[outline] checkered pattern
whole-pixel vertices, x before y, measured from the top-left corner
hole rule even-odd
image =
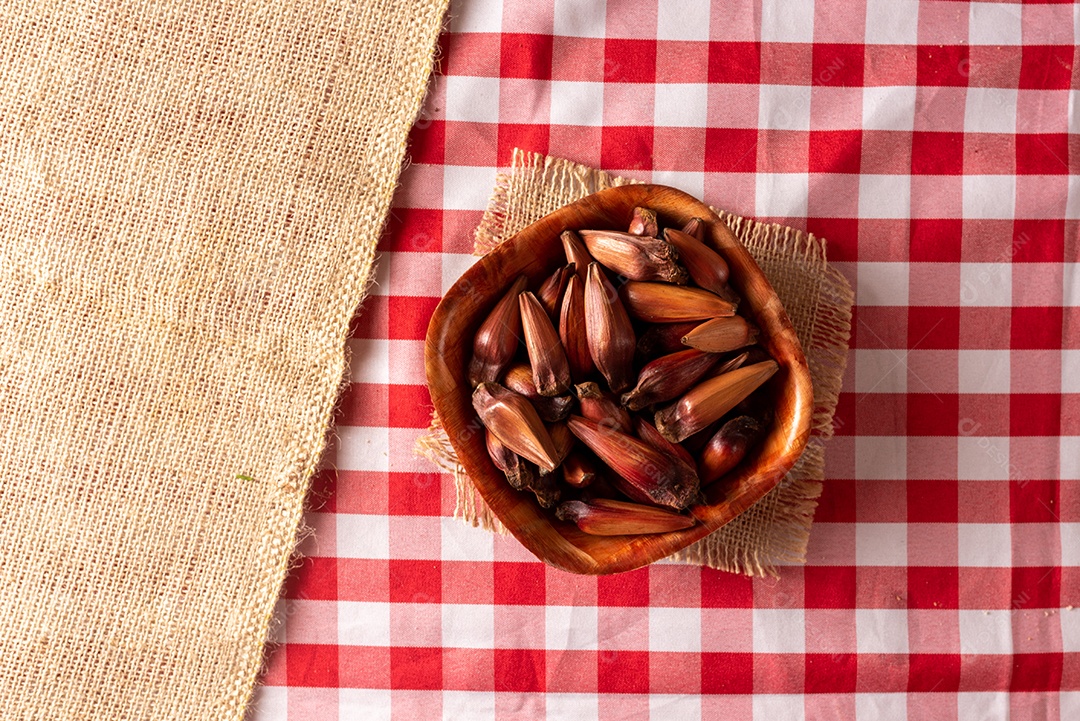
[[[893,719],[1074,719],[1080,717],[1080,586],[1080,133],[1079,12],[1075,4],[882,0],[774,2],[461,0],[453,5],[438,76],[411,139],[411,155],[387,230],[375,291],[354,324],[352,383],[340,404],[334,450],[315,482],[302,559],[286,587],[254,719]],[[507,166],[514,145],[677,187],[740,214],[784,222],[829,238],[829,254],[857,289],[852,348],[806,566],[784,567],[779,579],[752,579],[667,563],[614,577],[582,579],[545,567],[516,544],[453,521],[453,480],[411,454],[430,412],[421,357],[427,322],[440,297],[471,262],[472,238],[499,168]]]

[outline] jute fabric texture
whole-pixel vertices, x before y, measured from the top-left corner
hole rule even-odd
[[[734,521],[671,557],[675,560],[750,575],[774,574],[777,564],[804,562],[814,511],[824,475],[825,441],[834,434],[833,419],[846,364],[853,294],[847,280],[827,262],[825,241],[788,227],[760,223],[717,210],[758,263],[782,300],[803,346],[813,380],[815,405],[810,441],[797,464],[774,490]],[[489,207],[476,232],[475,253],[484,254],[531,223],[558,208],[594,192],[633,181],[567,161],[516,150],[511,173],[498,176]],[[418,440],[418,452],[455,475],[457,495],[456,515],[469,524],[497,532],[506,533],[459,464],[438,418],[433,416],[432,429]]]
[[[0,488],[0,716],[7,719],[241,719],[256,679],[271,615],[290,557],[308,483],[324,443],[345,365],[345,340],[351,316],[363,295],[412,124],[422,101],[447,0],[150,0],[124,1],[6,2],[0,9]]]

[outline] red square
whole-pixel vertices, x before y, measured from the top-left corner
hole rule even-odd
[[[975,132],[966,134],[963,141],[964,173],[968,175],[993,174],[1006,174],[1011,175],[1016,173],[1016,136],[1012,134]]]
[[[1053,175],[1052,174],[1069,174],[1069,139],[1067,134],[1039,133],[1041,134],[1016,134],[1016,173],[1021,174]]]
[[[1010,347],[1014,349],[1058,349],[1062,348],[1063,318],[1063,309],[1059,307],[1024,307],[1011,309],[1011,332]]]
[[[545,154],[549,153],[549,126],[545,124],[522,124],[500,123],[498,127],[498,157],[500,166],[510,166],[514,148],[521,148],[527,151]]]
[[[758,131],[753,129],[735,129],[707,128],[705,138],[705,172],[743,172],[752,173],[757,171],[756,154],[758,138]]]
[[[904,435],[908,426],[907,420],[907,396],[902,393],[887,394],[883,393],[865,393],[860,395],[856,403],[856,424],[859,434],[865,436],[895,436]]]
[[[406,516],[440,516],[441,502],[438,491],[441,475],[437,472],[426,473],[414,472],[389,472],[388,514]]]
[[[959,607],[959,580],[958,569],[954,567],[908,567],[908,593],[907,604],[909,608],[936,609],[955,609]]]
[[[1013,664],[1009,690],[1015,692],[1056,692],[1062,688],[1063,664],[1063,653],[1043,653],[1033,654],[1015,653],[1012,657]]]
[[[860,168],[862,141],[862,132],[857,130],[836,130],[832,131],[811,131],[809,141],[809,171],[831,173],[858,173]]]
[[[809,133],[805,131],[763,129],[758,131],[757,164],[757,171],[763,173],[798,173],[804,171],[809,161]]]
[[[400,603],[439,603],[441,599],[441,566],[439,562],[426,560],[403,560],[391,559],[389,563],[390,585],[390,601]]]
[[[702,694],[749,694],[754,691],[753,680],[754,654],[746,653],[702,653],[701,670]]]
[[[723,572],[708,568],[702,566],[701,573],[701,604],[703,608],[751,608],[753,604],[753,587],[752,578]]]
[[[357,426],[383,426],[389,422],[389,386],[381,384],[351,383],[344,388],[335,412],[335,423],[342,425]]]
[[[430,424],[431,416],[431,403],[430,392],[426,386],[418,385],[412,385],[390,384],[389,389],[389,426],[395,428],[425,428]]]
[[[1014,436],[1059,436],[1061,429],[1061,396],[1057,394],[1021,394],[1015,393],[1010,396],[1010,434]]]
[[[612,82],[654,83],[656,78],[656,60],[657,44],[656,40],[630,39],[618,39],[608,38],[605,42],[604,81]]]
[[[1056,608],[1060,607],[1061,567],[1013,567],[1012,572],[1012,578],[1013,606],[1017,608]]]
[[[598,669],[598,693],[628,693],[645,694],[649,692],[649,653],[641,651],[607,651],[601,650],[599,654]]]
[[[382,337],[394,340],[400,339],[409,340],[425,340],[428,324],[435,309],[441,299],[436,297],[410,297],[390,296],[384,299],[387,304],[389,317],[393,317],[395,321],[390,327],[387,334],[380,336],[355,336],[359,337]],[[379,296],[369,296],[365,306],[373,299],[379,299]],[[368,314],[366,310],[362,315]]]
[[[815,521],[819,523],[852,523],[856,520],[855,489],[856,482],[849,479],[839,479],[830,477],[825,484],[815,512]]]
[[[637,570],[612,575],[600,576],[597,580],[597,606],[638,607],[644,607],[649,605],[649,571],[648,566]]]
[[[337,558],[332,558],[307,556],[299,558],[299,563],[286,578],[282,593],[283,597],[289,599],[320,600],[337,600]]]
[[[966,307],[960,309],[962,333],[961,340],[961,347],[965,349],[1010,349],[1010,308],[988,308]]]
[[[409,134],[408,153],[412,163],[435,164],[440,164],[444,162],[444,157],[446,134],[446,125],[444,120],[419,120],[413,126]]]
[[[855,608],[856,600],[856,568],[852,567],[806,566],[805,571],[804,608],[833,609],[848,609]]]
[[[958,486],[956,481],[950,480],[906,480],[907,507],[908,523],[958,523]]]
[[[1074,56],[1074,48],[1070,46],[1026,45],[1023,48],[1020,74],[1019,87],[1023,89],[1069,89],[1072,83]]]
[[[440,43],[443,53],[441,63],[445,76],[454,76],[499,77],[500,48],[498,35],[489,33],[443,33],[440,37]]]
[[[955,436],[959,421],[959,398],[957,394],[939,393],[907,393],[907,434],[915,436]]]
[[[827,240],[828,253],[830,262],[856,261],[858,257],[858,234],[859,220],[854,218],[807,218],[807,230],[816,236]]]
[[[908,312],[908,336],[911,342],[911,348],[928,349],[957,349],[959,345],[959,334],[960,316],[959,309],[954,307],[909,307]]]
[[[967,66],[969,87],[1014,88],[1018,87],[1021,65],[1022,47],[1013,45],[1007,46],[976,45],[969,48],[969,62]]]
[[[402,252],[410,251],[421,252],[442,252],[443,214],[441,210],[410,208],[408,209],[393,209],[388,216],[387,225],[378,250]]]
[[[1054,480],[1026,480],[1009,484],[1010,498],[1010,522],[1015,523],[1055,523],[1059,522],[1058,514],[1056,510],[1059,506],[1058,482]]]
[[[389,297],[369,294],[357,310],[350,322],[349,338],[376,339],[384,339],[388,337],[389,331]],[[432,307],[432,312],[438,300]]]
[[[954,46],[921,45],[916,48],[917,60],[917,85],[925,87],[932,86],[967,86],[970,64],[968,47],[960,45]]]
[[[909,668],[907,689],[908,693],[917,692],[936,692],[940,693],[957,691],[959,687],[961,664],[961,654],[910,654],[908,658]]]
[[[963,173],[963,133],[920,131],[914,131],[912,135],[912,174],[957,175]]]
[[[961,258],[962,221],[958,219],[913,219],[910,225],[910,261],[915,262],[919,261],[938,262],[960,262]]]
[[[652,170],[653,130],[649,127],[637,127],[605,126],[602,131],[601,152],[601,167],[610,170]]]
[[[338,687],[338,647],[334,645],[314,644],[286,644],[287,685],[301,687]]]
[[[529,692],[541,692],[545,691],[546,674],[545,651],[541,649],[495,649],[494,691]]]
[[[390,647],[390,684],[392,689],[402,689],[433,690],[443,688],[442,648],[414,647]]]
[[[825,654],[821,653],[807,653],[805,657],[805,693],[828,693],[832,694],[851,693],[856,692],[857,670],[857,655],[848,653]]]
[[[813,85],[859,87],[863,84],[864,44],[842,44],[814,43],[812,51]]]
[[[499,605],[543,605],[545,601],[545,568],[543,564],[534,562],[495,562],[494,567],[494,602]]]
[[[708,83],[755,84],[759,83],[761,77],[760,44],[755,42],[711,42],[709,46],[708,65]]]
[[[761,65],[761,83],[775,85],[799,85],[808,86],[813,84],[812,65],[812,46],[808,43],[765,42],[760,45]]]
[[[1063,262],[1065,257],[1064,240],[1066,236],[1064,219],[1059,218],[1050,218],[1046,219],[1016,219],[1013,224],[1013,241],[1010,253],[1012,262]]]
[[[390,673],[391,653],[389,647],[357,646],[338,646],[339,688],[365,688],[386,689],[390,688]]]
[[[551,35],[505,33],[501,35],[501,57],[500,76],[504,78],[526,78],[542,80],[550,80],[552,76],[553,39]]]

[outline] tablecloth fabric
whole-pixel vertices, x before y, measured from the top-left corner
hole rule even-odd
[[[1080,558],[1080,77],[1077,72],[1080,11],[1075,4],[873,0],[849,2],[543,2],[453,2],[440,68],[422,115],[385,237],[375,291],[355,320],[351,382],[340,403],[336,445],[312,495],[302,556],[286,589],[253,719],[698,719],[1067,719],[1080,717]],[[471,262],[472,236],[496,177],[516,145],[629,176],[674,185],[736,213],[802,227],[829,240],[829,256],[857,288],[852,348],[806,566],[783,567],[778,578],[748,578],[666,563],[611,578],[574,577],[542,565],[510,538],[494,537],[453,520],[453,481],[411,454],[430,412],[421,356],[427,321],[442,294]]]

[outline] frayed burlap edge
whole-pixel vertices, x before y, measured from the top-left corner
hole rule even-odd
[[[774,575],[779,564],[804,563],[814,513],[824,477],[824,442],[834,434],[833,418],[845,369],[854,295],[846,279],[827,263],[825,241],[790,227],[761,223],[718,210],[718,214],[729,226],[766,273],[780,297],[803,344],[814,386],[814,411],[811,423],[811,438],[803,455],[782,482],[751,509],[709,536],[668,558],[672,560],[747,575]],[[494,192],[475,236],[475,253],[481,256],[529,224],[560,207],[599,190],[637,182],[565,160],[514,149],[511,173],[498,175]],[[475,527],[503,534],[507,533],[460,465],[438,418],[434,413],[430,429],[418,438],[415,451],[455,477],[456,501],[455,517]]]

